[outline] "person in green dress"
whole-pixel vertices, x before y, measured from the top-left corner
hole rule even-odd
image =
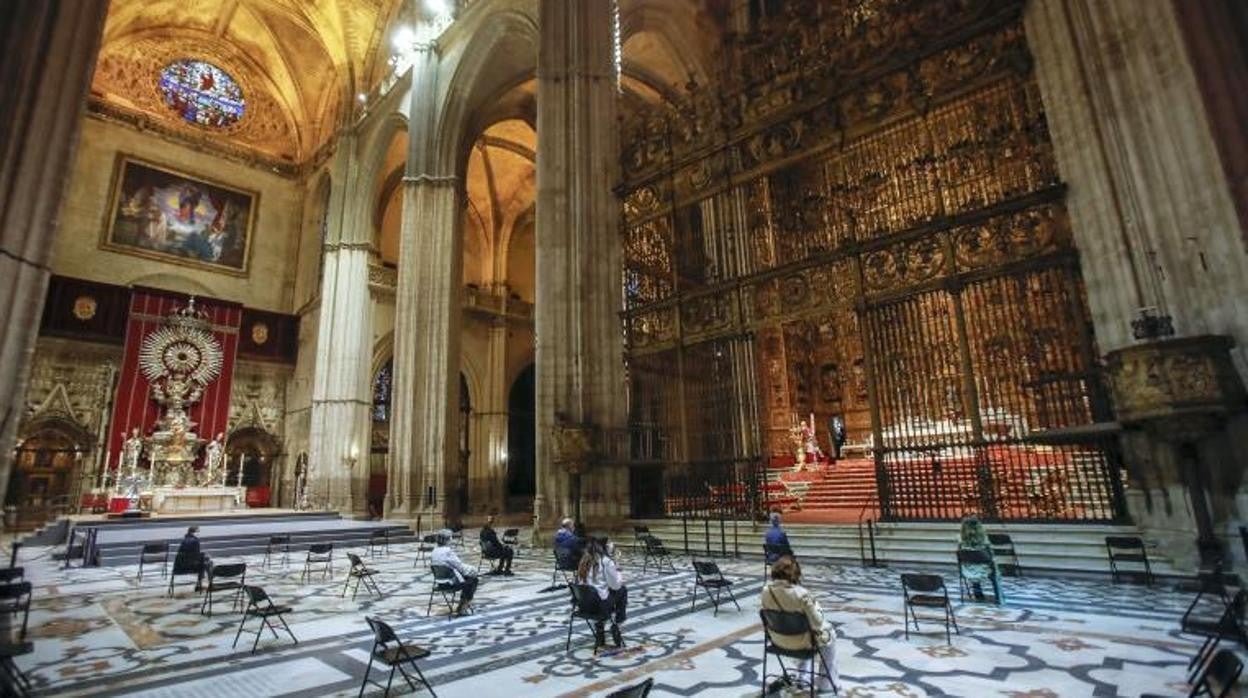
[[[986,564],[961,564],[962,575],[970,584],[973,596],[978,601],[986,600],[982,584],[986,582],[991,584],[996,603],[1003,604],[1004,600],[1000,584],[1000,575],[986,531],[977,517],[971,516],[963,519],[960,532],[959,550],[975,550],[986,552],[990,562]]]

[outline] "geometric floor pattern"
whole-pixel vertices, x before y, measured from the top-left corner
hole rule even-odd
[[[288,618],[300,644],[266,635],[253,656],[247,634],[231,648],[240,615],[223,604],[211,618],[202,615],[190,581],[182,581],[174,598],[166,598],[159,569],[137,581],[137,567],[60,569],[50,559],[51,548],[24,548],[21,561],[35,586],[29,633],[36,653],[17,659],[42,695],[175,697],[356,696],[372,642],[364,615],[383,617],[404,637],[433,651],[420,665],[440,696],[594,696],[654,676],[654,696],[759,696],[762,638],[757,610],[763,566],[755,560],[720,561],[742,604],[739,612],[729,604],[715,616],[706,602],[690,612],[692,576],[687,559],[675,559],[677,573],[641,573],[640,562],[622,555],[621,566],[629,586],[629,613],[623,650],[595,657],[583,625],[572,634],[572,652],[565,652],[568,599],[566,590],[542,592],[552,582],[549,552],[521,550],[513,577],[483,577],[472,616],[449,618],[444,605],[426,613],[431,577],[424,563],[397,547],[387,556],[368,560],[377,569],[384,598],[342,596],[346,557],[337,553],[334,579],[300,584],[301,559],[264,570],[259,557],[248,558],[248,583],[262,585],[277,603],[294,606]],[[1191,596],[1094,579],[1006,578],[1006,607],[969,603],[955,606],[961,632],[947,644],[941,623],[924,623],[921,633],[904,640],[897,570],[809,562],[804,568],[807,586],[815,590],[838,631],[837,649],[841,696],[917,698],[948,696],[1024,698],[1161,695],[1185,696],[1184,668],[1197,643],[1177,632],[1177,620]],[[957,584],[953,569],[907,568],[903,571],[936,571],[944,575],[956,602]]]

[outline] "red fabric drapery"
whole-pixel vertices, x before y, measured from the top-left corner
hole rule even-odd
[[[142,436],[150,436],[161,413],[161,408],[151,397],[151,386],[139,368],[139,353],[145,336],[163,326],[170,313],[185,306],[190,298],[186,295],[153,289],[136,287],[132,292],[122,363],[107,444],[112,469],[118,466],[124,436],[137,426]],[[208,440],[227,429],[233,371],[238,350],[238,331],[242,315],[242,305],[196,296],[196,307],[206,312],[210,320],[212,333],[222,349],[223,357],[221,375],[205,387],[202,398],[187,411],[200,438]]]

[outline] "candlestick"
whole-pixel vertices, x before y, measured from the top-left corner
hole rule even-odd
[[[238,457],[238,467],[236,481],[236,487],[242,487],[243,465],[243,455],[241,452]]]

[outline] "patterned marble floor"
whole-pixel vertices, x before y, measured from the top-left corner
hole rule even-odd
[[[577,627],[571,652],[565,652],[567,591],[542,592],[552,582],[549,554],[523,551],[516,561],[516,577],[484,577],[474,615],[452,620],[435,602],[432,616],[425,615],[431,578],[423,562],[414,566],[414,551],[397,549],[370,562],[381,571],[382,599],[341,597],[346,561],[338,559],[333,581],[300,584],[301,562],[261,569],[259,558],[248,558],[248,582],[263,585],[277,602],[295,607],[289,619],[300,644],[266,635],[254,656],[247,651],[248,636],[231,648],[240,615],[226,608],[210,618],[199,615],[199,598],[184,580],[174,598],[166,598],[159,570],[138,582],[135,567],[60,570],[51,560],[51,549],[24,548],[22,559],[37,587],[29,625],[37,652],[18,660],[44,696],[345,696],[357,694],[372,641],[364,615],[380,615],[407,638],[431,648],[433,655],[421,665],[440,696],[598,696],[649,676],[656,678],[654,695],[759,696],[762,638],[757,611],[762,569],[757,561],[722,562],[741,600],[740,612],[730,606],[715,616],[705,603],[690,613],[692,574],[686,560],[676,559],[676,574],[640,573],[640,560],[622,561],[631,588],[625,650],[594,658],[590,636]],[[1044,578],[1007,579],[1007,607],[960,603],[956,610],[961,633],[946,643],[942,625],[926,622],[921,633],[904,640],[897,570],[808,563],[805,574],[837,626],[841,696],[1050,698],[1088,696],[1186,695],[1183,667],[1197,645],[1176,630],[1188,596],[1098,581]],[[956,575],[951,568],[942,571],[956,597]]]

